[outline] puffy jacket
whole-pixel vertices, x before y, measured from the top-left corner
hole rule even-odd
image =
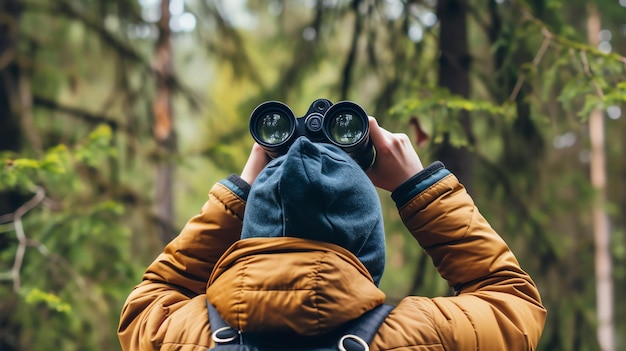
[[[295,238],[259,238],[239,240],[247,189],[239,178],[233,176],[213,186],[200,213],[188,222],[178,237],[174,239],[148,268],[141,283],[130,293],[122,312],[118,333],[122,347],[125,351],[168,350],[203,351],[213,345],[206,304],[207,298],[230,325],[244,331],[295,332],[307,335],[323,334],[386,301],[384,293],[377,288],[367,270],[352,253],[336,245]],[[504,241],[488,224],[455,176],[446,171],[421,173],[398,193],[393,194],[406,227],[428,254],[441,275],[456,292],[455,296],[430,298],[417,296],[404,297],[387,318],[369,347],[373,350],[534,350],[542,333],[546,313],[535,285],[528,274],[524,272]]]

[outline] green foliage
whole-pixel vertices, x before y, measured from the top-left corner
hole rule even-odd
[[[108,126],[103,125],[96,128],[88,137],[85,143],[77,145],[70,149],[64,145],[60,145],[50,148],[40,159],[26,158],[10,158],[11,154],[0,154],[0,161],[3,165],[3,171],[0,175],[0,190],[15,189],[29,190],[38,184],[55,175],[65,175],[78,164],[89,166],[97,166],[104,158],[115,154],[115,149],[111,146],[112,132]]]
[[[46,349],[50,345],[62,345],[65,350],[90,348],[95,349],[110,349],[115,338],[114,329],[108,327],[104,330],[107,337],[103,339],[101,325],[105,320],[114,326],[123,300],[132,285],[132,279],[137,277],[139,271],[127,249],[130,232],[124,221],[127,209],[115,199],[104,197],[97,201],[91,192],[91,179],[81,177],[81,169],[99,166],[117,153],[112,146],[112,130],[106,126],[98,126],[76,145],[52,147],[38,158],[12,157],[5,153],[0,160],[4,166],[0,178],[0,189],[20,189],[24,191],[45,191],[45,200],[55,205],[34,207],[14,219],[13,230],[4,232],[4,237],[12,231],[26,239],[4,247],[0,252],[3,261],[18,262],[18,251],[25,249],[24,260],[21,266],[2,264],[0,270],[12,270],[1,276],[12,281],[13,290],[18,299],[12,308],[17,322],[32,329],[49,331],[32,338],[25,333],[20,345],[32,350]],[[0,285],[0,295],[7,296],[11,285]],[[37,251],[29,250],[33,246]]]
[[[456,147],[469,147],[467,136],[459,122],[458,117],[460,111],[469,111],[477,114],[484,113],[511,121],[515,114],[514,105],[509,103],[505,103],[498,105],[490,102],[464,98],[450,93],[444,90],[435,88],[430,88],[425,96],[419,96],[401,101],[390,110],[390,114],[401,120],[408,120],[408,116],[427,116],[426,122],[429,124],[424,127],[429,129],[432,134],[432,141],[438,144],[443,142],[443,135],[450,137],[450,143]]]

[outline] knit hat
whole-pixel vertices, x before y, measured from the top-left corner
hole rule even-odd
[[[275,237],[288,236],[320,241],[336,244],[352,252],[366,267],[377,286],[383,273],[385,262],[385,242],[382,213],[379,198],[374,186],[358,164],[349,155],[339,148],[330,144],[314,143],[301,136],[291,146],[286,154],[271,161],[258,176],[252,186],[246,205],[241,238]]]

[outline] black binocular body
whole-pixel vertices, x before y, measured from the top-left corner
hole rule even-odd
[[[304,136],[313,142],[328,143],[338,146],[347,153],[366,171],[375,161],[375,151],[369,136],[369,123],[368,116],[362,107],[352,101],[342,101],[334,104],[326,99],[317,99],[312,103],[304,116],[296,117],[291,108],[282,102],[274,101],[268,101],[257,106],[251,114],[249,127],[252,137],[266,152],[270,157],[275,158],[284,154],[298,137]]]

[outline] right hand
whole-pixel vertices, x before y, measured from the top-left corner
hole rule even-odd
[[[403,133],[392,133],[379,126],[375,118],[369,116],[370,137],[376,150],[376,159],[373,165],[366,173],[375,186],[388,191],[392,192],[400,185],[423,169],[421,161],[414,148],[408,136]]]

